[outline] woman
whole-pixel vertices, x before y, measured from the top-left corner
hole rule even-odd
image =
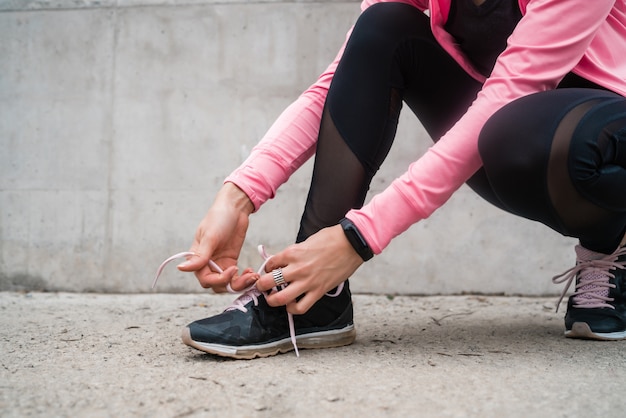
[[[202,286],[223,292],[228,285],[237,291],[253,286],[224,313],[189,324],[183,333],[184,342],[203,351],[236,358],[267,356],[295,348],[289,341],[289,325],[300,347],[332,347],[351,343],[354,338],[351,298],[347,280],[360,265],[383,250],[393,238],[437,209],[465,182],[485,199],[508,212],[543,223],[563,235],[579,238],[576,267],[556,282],[577,280],[565,319],[567,336],[600,339],[626,339],[626,248],[626,81],[626,4],[624,0],[410,0],[392,3],[364,0],[363,11],[338,56],[318,80],[283,113],[241,166],[230,175],[198,228],[191,250],[195,255],[179,266],[180,270],[194,272]],[[236,266],[250,216],[315,152],[314,172],[296,243],[270,258],[260,275],[248,269],[238,275]],[[436,143],[386,189],[361,208],[370,183],[392,144],[402,103],[410,108]],[[277,285],[280,290],[265,294]]]

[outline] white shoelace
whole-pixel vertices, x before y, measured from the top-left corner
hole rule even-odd
[[[252,301],[258,307],[258,297],[268,295],[257,289],[256,284],[254,284],[240,292],[234,291],[228,283],[227,288],[228,293],[241,294],[238,298],[234,300],[232,304],[227,307],[225,311],[233,310],[237,309],[245,313],[248,309],[244,306]],[[177,259],[192,256],[198,256],[193,252],[181,252],[171,256],[162,262],[156,273],[153,281],[152,288],[155,287],[160,276],[167,264]],[[294,321],[291,313],[287,312],[290,336],[291,342],[294,348],[296,356],[299,357],[299,351],[297,345]],[[258,249],[259,253],[264,261],[256,272],[260,275],[265,273],[265,267],[271,256],[267,254],[263,246],[259,244]],[[340,294],[344,286],[344,281],[337,288],[334,293],[326,293],[327,296],[336,297]],[[214,262],[210,259],[208,265],[215,271],[222,274],[223,270]],[[274,288],[276,290],[282,290],[289,284],[285,284]]]
[[[561,302],[569,289],[573,280],[579,275],[579,279],[575,286],[573,306],[577,308],[607,308],[616,309],[608,303],[614,300],[607,296],[609,289],[617,287],[608,281],[616,276],[610,272],[617,269],[626,269],[626,261],[619,262],[617,261],[620,256],[626,255],[626,247],[621,247],[612,254],[606,255],[597,259],[587,260],[582,260],[577,257],[577,262],[575,266],[558,275],[554,276],[552,280],[554,284],[566,283],[565,287],[557,303],[557,312]]]

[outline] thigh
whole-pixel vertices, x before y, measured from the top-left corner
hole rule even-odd
[[[590,110],[607,102],[624,99],[617,95],[604,90],[571,88],[539,93],[524,97],[504,107],[489,120],[483,129],[478,142],[486,178],[503,208],[512,213],[541,222],[566,235],[577,236],[589,234],[601,226],[607,229],[623,228],[624,216],[580,193],[581,179],[574,174],[579,166],[592,163],[597,166],[603,164],[592,153],[595,145],[589,143],[584,135],[575,135],[576,130],[585,125],[584,117]],[[605,126],[611,121],[605,120],[594,119],[595,126]]]

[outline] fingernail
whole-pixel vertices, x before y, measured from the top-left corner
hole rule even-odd
[[[191,263],[188,261],[186,261],[182,263],[177,266],[179,268],[183,268],[188,267]]]

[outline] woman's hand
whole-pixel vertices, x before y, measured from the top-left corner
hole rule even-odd
[[[292,245],[270,258],[264,269],[270,273],[262,275],[257,282],[257,288],[262,291],[268,291],[276,286],[271,271],[280,267],[288,286],[280,291],[272,293],[265,298],[270,306],[277,306],[286,305],[288,312],[295,314],[304,314],[317,301],[325,294],[350,277],[363,262],[362,258],[359,256],[348,241],[341,226],[337,225],[326,228],[311,236],[304,242]],[[303,297],[296,301],[299,296]]]
[[[249,216],[253,210],[252,203],[245,193],[232,183],[226,183],[218,193],[213,204],[210,208],[198,227],[190,251],[197,254],[178,266],[179,270],[194,273],[202,287],[212,289],[217,292],[224,292],[228,283],[232,282],[233,289],[240,290],[255,282],[259,276],[251,269],[245,270],[238,276],[237,261],[244,241],[248,226]],[[211,259],[224,271],[218,272],[211,269],[208,264]]]

